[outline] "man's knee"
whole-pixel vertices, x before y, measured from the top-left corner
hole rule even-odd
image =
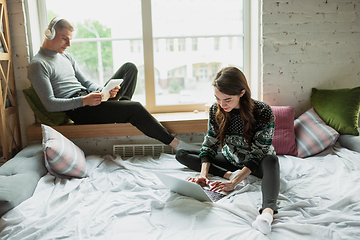
[[[129,103],[134,112],[140,112],[138,113],[149,112],[146,109],[140,102],[136,101],[130,101]]]

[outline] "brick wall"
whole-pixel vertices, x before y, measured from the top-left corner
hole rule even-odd
[[[297,0],[287,1],[263,0],[262,26],[263,36],[262,42],[263,58],[263,100],[272,105],[289,105],[295,108],[295,113],[297,117],[310,108],[310,95],[312,87],[323,89],[333,89],[360,86],[360,1],[332,0]]]

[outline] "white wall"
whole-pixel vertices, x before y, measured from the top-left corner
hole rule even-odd
[[[311,88],[330,89],[355,87],[360,85],[360,1],[332,0],[292,0],[288,1],[272,0],[263,0],[262,28],[263,32],[263,100],[272,105],[289,105],[295,108],[295,115],[298,116],[310,108],[310,98]]]
[[[271,105],[289,105],[294,107],[297,116],[310,108],[310,95],[312,87],[330,89],[360,86],[360,1],[332,0],[294,0],[290,1],[270,0],[263,0],[262,30],[263,34],[262,41],[262,53],[263,99]],[[27,146],[26,135],[26,127],[34,122],[33,114],[23,96],[22,89],[29,87],[30,83],[26,76],[27,67],[29,58],[25,24],[24,0],[7,0],[13,51],[14,65],[20,116],[23,145]],[[90,145],[94,143],[97,147],[101,143],[101,151],[107,151],[108,146],[98,139],[79,140],[79,145]]]

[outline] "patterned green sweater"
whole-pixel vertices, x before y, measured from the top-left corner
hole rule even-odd
[[[231,120],[226,132],[225,143],[221,151],[225,158],[232,164],[241,168],[245,166],[249,168],[253,172],[258,166],[261,160],[267,155],[276,154],[272,145],[272,141],[275,127],[274,118],[271,108],[268,104],[254,99],[254,116],[256,120],[255,133],[252,141],[251,150],[249,150],[248,145],[243,138],[242,134],[243,130],[243,125],[238,108],[234,109],[230,112]],[[217,104],[215,103],[210,108],[209,113],[208,130],[203,142],[200,155],[202,162],[212,162],[219,149],[220,145],[219,139],[217,139],[219,128],[217,122],[216,124],[215,116],[217,109]],[[270,123],[259,119],[260,115],[262,119],[270,120]]]

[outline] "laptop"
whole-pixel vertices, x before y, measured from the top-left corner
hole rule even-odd
[[[211,191],[207,189],[201,187],[199,184],[167,175],[159,172],[154,172],[154,173],[163,183],[167,188],[174,192],[187,196],[191,197],[200,201],[204,201],[215,202],[228,195],[222,193]]]

